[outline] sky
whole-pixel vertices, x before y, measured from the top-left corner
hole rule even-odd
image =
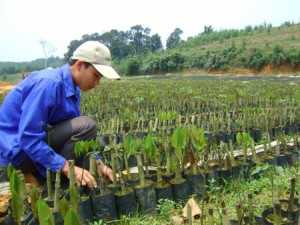
[[[177,27],[183,31],[181,37],[184,41],[189,37],[196,36],[204,30],[204,26],[211,26],[216,31],[227,29],[243,29],[248,25],[260,25],[265,22],[276,27],[287,21],[300,23],[300,0],[80,0],[0,0],[0,62],[25,62],[45,57],[41,41],[45,41],[45,48],[48,55],[58,56],[62,58],[71,40],[80,40],[83,34],[103,33],[115,29],[122,31],[130,30],[131,26],[140,25],[151,29],[150,35],[159,34],[164,46],[166,40]]]

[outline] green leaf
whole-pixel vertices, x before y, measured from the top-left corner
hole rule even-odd
[[[89,148],[94,150],[98,150],[101,146],[100,147],[100,143],[98,139],[94,139],[96,140],[90,140],[89,143]]]
[[[158,150],[157,149],[153,136],[149,133],[146,138],[145,141],[145,152],[147,156],[148,157],[152,159],[156,160]]]
[[[133,140],[132,136],[129,135],[126,139],[125,142],[124,146],[126,155],[127,156],[127,160],[132,154],[133,156],[136,152],[136,149],[134,145],[134,138]]]
[[[80,225],[80,223],[77,213],[76,215],[76,211],[71,207],[70,207],[65,217],[64,221],[64,225]]]
[[[33,187],[31,191],[31,206],[33,213],[33,214],[35,218],[38,214],[37,202],[39,199],[40,195],[38,190],[36,189],[38,188]]]
[[[76,187],[72,186],[70,189],[70,201],[72,206],[77,213],[79,200],[78,192]]]
[[[190,132],[190,138],[192,139],[196,139],[197,141],[197,132],[198,130],[196,126],[194,125],[196,124],[192,124]]]
[[[177,112],[175,111],[168,111],[167,114],[167,120],[170,121],[177,116]]]
[[[176,170],[176,161],[174,157],[176,156],[172,155],[170,158],[170,168],[172,172],[175,172]]]
[[[20,196],[16,191],[14,188],[11,192],[12,194],[12,203],[13,215],[15,219],[18,224],[19,225],[21,224],[21,218],[23,214],[22,205]]]
[[[145,152],[147,157],[151,157],[152,145],[153,140],[152,139],[151,133],[149,133],[146,138],[145,141]]]
[[[12,193],[12,190],[16,190],[14,191],[19,195],[21,194],[21,190],[20,189],[21,183],[20,178],[16,171],[17,170],[13,170],[10,177],[10,190]]]
[[[65,218],[66,215],[69,209],[69,204],[66,198],[64,197],[63,197],[60,202],[59,205],[59,210],[63,218]]]
[[[75,146],[75,150],[74,150],[76,157],[79,157],[81,153],[82,145],[82,141],[77,141],[79,142],[76,142]]]
[[[197,134],[195,138],[196,140],[196,146],[197,150],[202,150],[205,144],[205,140],[204,131],[203,129],[198,129],[197,132]]]
[[[276,166],[275,169],[276,172],[279,173],[283,173],[284,171],[283,167],[281,166]]]
[[[262,169],[262,167],[261,166],[257,166],[251,173],[251,175],[254,175],[259,173]]]
[[[159,112],[158,115],[158,119],[161,121],[165,121],[167,119],[167,115],[166,112]]]
[[[10,162],[7,167],[7,174],[9,179],[11,175],[13,171],[14,170],[15,170]]]
[[[184,147],[185,143],[185,134],[182,128],[180,127],[178,127],[174,132],[171,137],[172,145],[175,149],[175,153],[178,159],[181,161],[183,157],[183,153],[182,151]]]
[[[38,212],[39,224],[42,225],[55,225],[55,223],[53,215],[49,207],[46,202],[42,199],[39,199],[37,203]]]
[[[239,146],[241,146],[243,142],[243,137],[239,131],[236,136],[236,139]]]
[[[183,146],[184,138],[183,131],[181,127],[177,127],[177,128],[172,135],[171,139],[172,143],[172,147],[181,149]]]

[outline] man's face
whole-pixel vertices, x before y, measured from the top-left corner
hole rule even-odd
[[[79,70],[79,79],[77,83],[77,84],[81,90],[85,91],[90,90],[96,87],[100,82],[100,80],[103,76],[91,65],[90,66],[86,68],[84,63],[82,63]]]

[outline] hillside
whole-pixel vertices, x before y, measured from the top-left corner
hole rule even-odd
[[[181,40],[179,38],[177,43],[167,49],[163,49],[152,52],[148,49],[147,39],[143,40],[139,43],[143,49],[138,55],[133,47],[137,44],[133,40],[127,39],[128,44],[119,45],[114,42],[109,43],[114,60],[114,66],[122,76],[151,75],[176,73],[195,74],[207,73],[214,74],[299,74],[300,70],[300,24],[293,24],[289,22],[285,22],[279,27],[274,27],[270,24],[264,24],[256,26],[247,26],[242,30],[230,29],[215,31],[211,28],[205,32],[199,34],[186,40]],[[0,80],[10,81],[11,74],[20,74],[44,68],[45,64],[45,59],[37,59],[30,62],[15,63],[13,62],[0,62]],[[71,55],[76,46],[84,41],[96,38],[91,35],[85,34],[81,39],[70,42],[69,50],[65,55]],[[50,57],[48,60],[48,66],[54,67],[64,64],[63,59]],[[128,55],[119,58],[113,53],[122,48],[127,51]],[[103,41],[103,38],[107,33],[97,36],[96,40]]]
[[[276,46],[280,47],[282,52],[297,52],[298,62],[294,67],[288,60],[281,65],[274,65],[268,64],[263,66],[258,70],[242,68],[231,68],[228,70],[210,70],[210,72],[219,73],[223,73],[227,72],[234,73],[240,73],[269,74],[273,73],[276,74],[280,73],[287,74],[300,72],[300,56],[299,52],[300,46],[300,23],[295,25],[277,27],[268,29],[256,30],[237,36],[239,37],[222,38],[222,31],[219,32],[218,40],[212,40],[217,37],[210,35],[212,41],[205,41],[210,38],[208,34],[206,39],[200,36],[194,38],[178,46],[182,54],[188,57],[196,57],[204,54],[208,51],[212,51],[226,49],[230,48],[234,44],[236,48],[243,48],[247,47],[248,51],[255,49],[259,49],[264,52],[265,55],[272,54],[272,52]]]
[[[220,31],[215,34],[209,34],[204,37],[201,35],[193,38],[182,44],[182,46],[187,50],[193,49],[195,51],[200,52],[204,50],[210,49],[223,48],[230,46],[234,41],[237,46],[241,46],[246,43],[250,47],[254,47],[261,48],[265,50],[270,50],[270,47],[277,45],[282,45],[285,50],[299,48],[300,46],[300,23],[295,25],[277,27],[266,29],[258,30],[254,30],[247,32],[241,32],[238,37],[234,37],[234,34],[232,34],[233,37],[228,38],[224,37],[224,33],[234,33],[235,30]],[[219,40],[213,40],[217,38]]]
[[[209,73],[258,74],[282,73],[287,74],[294,73],[298,74],[300,70],[300,24],[295,24],[285,23],[279,27],[272,27],[271,25],[249,26],[242,30],[232,30],[211,31],[206,33],[202,33],[185,41],[178,43],[174,48],[150,54],[128,58],[118,63],[121,73],[127,75],[182,73]]]

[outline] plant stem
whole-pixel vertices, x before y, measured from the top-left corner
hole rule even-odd
[[[120,174],[119,175],[119,177],[121,188],[122,195],[123,194],[125,194],[126,190],[126,188],[124,180],[122,176],[122,175],[119,162],[117,158],[117,154],[115,154],[115,159],[116,169],[116,173]]]
[[[125,145],[126,141],[126,135],[124,131],[123,134],[123,142],[124,146],[123,144],[124,148],[123,146],[124,151],[123,156],[125,167],[127,174],[127,176],[128,180],[132,180],[132,179],[129,166],[128,163],[126,151]]]
[[[141,156],[142,153],[138,152],[136,154],[138,169],[139,173],[139,177],[140,185],[141,187],[145,187],[146,182],[145,181],[145,177],[143,167]]]
[[[162,188],[163,186],[162,172],[161,165],[161,160],[160,156],[161,157],[159,153],[157,155],[157,161],[156,159],[157,165],[157,186],[158,188]]]
[[[243,157],[245,165],[247,162],[247,157],[248,159],[247,154],[247,147],[244,146],[243,149]]]
[[[176,182],[180,182],[182,180],[181,169],[180,162],[177,156],[173,157],[175,158],[176,168],[175,176]]]
[[[96,177],[96,168],[95,161],[94,157],[90,156],[89,157],[89,164],[90,168],[89,166],[89,171],[92,176]]]
[[[252,217],[254,216],[253,209],[253,198],[252,193],[249,193],[248,196],[248,210],[250,219],[250,223],[252,223],[254,218]]]
[[[97,168],[97,172],[99,176],[99,183],[100,195],[103,194],[104,194],[104,187],[103,176],[101,170],[102,172],[101,164],[99,164]]]
[[[296,181],[294,176],[291,180],[291,188],[288,207],[288,212],[293,212],[294,201],[295,193],[295,187]]]
[[[230,222],[227,210],[227,208],[222,208],[222,225],[230,225]]]
[[[68,160],[69,164],[70,172],[70,188],[73,187],[77,187],[76,178],[74,167],[74,160]]]
[[[128,162],[126,155],[126,154],[125,152],[123,156],[124,160],[125,166],[127,174],[127,176],[128,180],[132,180],[132,178],[129,167]]]
[[[280,225],[282,224],[281,211],[281,207],[280,202],[275,202],[274,205],[274,217],[273,215],[274,219],[274,225]]]
[[[214,223],[213,208],[209,208],[208,211],[208,225],[213,225],[216,223]]]
[[[236,205],[236,209],[238,221],[238,224],[242,224],[243,214],[242,203],[240,202],[239,201]]]
[[[53,195],[52,190],[51,175],[51,172],[49,168],[48,167],[46,171],[47,181],[47,189],[48,199],[50,199],[54,196],[51,195]]]
[[[166,173],[169,174],[171,173],[171,164],[170,155],[169,140],[168,140],[169,138],[167,137],[167,141],[165,143],[166,161]]]
[[[60,187],[61,179],[61,172],[59,169],[56,173],[55,189],[54,204],[54,206],[53,211],[56,212],[59,210],[59,204],[61,192],[61,185]]]
[[[116,155],[115,153],[111,153],[111,161],[112,165],[113,179],[113,185],[116,186],[117,184],[117,179],[116,172],[117,174],[116,167]]]

